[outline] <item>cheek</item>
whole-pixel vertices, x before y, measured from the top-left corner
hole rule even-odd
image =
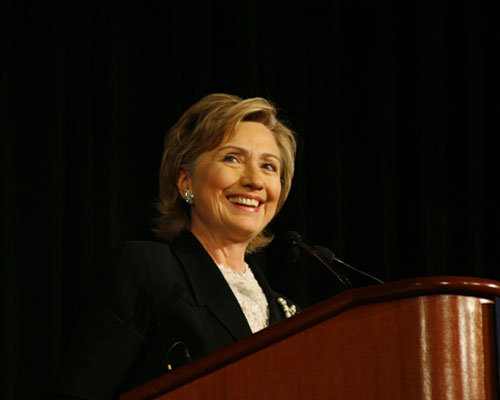
[[[230,169],[220,169],[218,172],[217,176],[215,178],[217,183],[217,187],[221,190],[224,190],[232,186],[236,183],[238,182],[239,178],[238,172]]]
[[[230,178],[227,173],[222,173],[224,172],[213,168],[209,173],[204,174],[199,177],[198,184],[202,192],[209,193],[216,193],[222,191],[229,186],[231,182]]]
[[[273,184],[269,186],[269,191],[268,193],[269,195],[275,203],[277,203],[279,199],[281,191],[281,182],[278,180],[277,182],[273,182]]]
[[[274,183],[272,186],[268,186],[268,199],[271,201],[266,208],[266,217],[268,223],[273,219],[277,212],[278,204],[280,196],[281,190],[281,184],[278,180],[278,183]]]

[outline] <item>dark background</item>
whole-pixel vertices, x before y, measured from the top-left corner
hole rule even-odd
[[[294,183],[288,202],[272,225],[278,237],[286,229],[298,230],[308,242],[332,248],[340,258],[387,281],[430,275],[461,275],[500,279],[497,145],[499,104],[499,42],[498,15],[491,2],[465,1],[395,1],[339,0],[328,2],[260,2],[104,0],[98,3],[71,1],[6,1],[0,6],[1,68],[1,249],[0,253],[1,365],[0,398],[5,399],[38,398],[47,394],[87,278],[105,250],[125,239],[150,239],[163,135],[187,107],[210,92],[227,92],[245,97],[262,96],[274,101],[300,138]],[[335,280],[304,255],[293,266],[282,262],[279,240],[265,253],[259,256],[273,284],[306,307],[332,294]]]

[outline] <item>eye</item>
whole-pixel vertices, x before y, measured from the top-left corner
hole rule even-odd
[[[225,162],[236,163],[238,160],[235,156],[231,155],[226,155],[225,157],[224,155],[223,161]]]
[[[278,169],[277,166],[272,163],[265,163],[262,167],[265,169],[270,171],[277,172]]]

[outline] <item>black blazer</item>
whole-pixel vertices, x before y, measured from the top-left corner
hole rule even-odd
[[[89,297],[82,308],[79,322],[69,348],[56,398],[101,399],[117,398],[120,394],[165,372],[168,364],[178,362],[179,350],[187,349],[191,359],[197,359],[252,333],[239,304],[216,264],[193,235],[187,233],[168,244],[155,242],[127,242],[112,251],[101,264],[100,271]],[[277,302],[277,298],[282,296],[272,290],[261,272],[254,266],[250,267],[268,299],[270,324],[285,318],[282,308]]]

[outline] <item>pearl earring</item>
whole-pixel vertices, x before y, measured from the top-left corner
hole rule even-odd
[[[189,189],[185,189],[184,193],[184,197],[187,204],[192,205],[194,202],[194,195]]]

